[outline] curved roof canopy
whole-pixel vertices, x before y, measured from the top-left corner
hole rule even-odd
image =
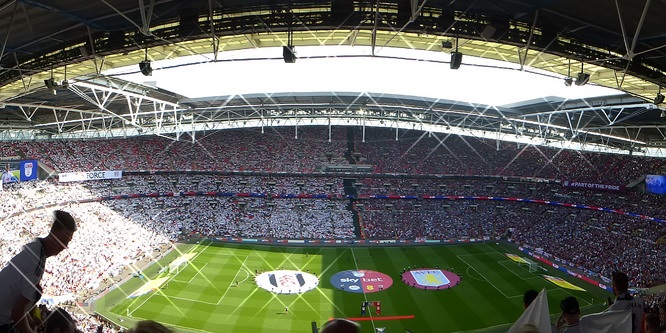
[[[3,140],[80,137],[103,137],[144,134],[175,135],[182,131],[269,125],[277,123],[352,124],[391,123],[396,127],[432,130],[431,126],[534,137],[542,142],[563,141],[602,145],[614,148],[638,150],[662,145],[666,136],[665,115],[659,104],[660,87],[666,86],[666,0],[567,1],[523,0],[276,1],[216,0],[203,1],[117,0],[9,0],[0,2],[0,30],[5,34],[0,55],[0,136]],[[560,79],[570,76],[576,83],[580,71],[589,74],[589,84],[618,89],[618,95],[581,99],[538,98],[500,106],[420,96],[361,91],[321,93],[235,94],[206,98],[183,95],[109,74],[109,70],[137,64],[149,59],[154,70],[161,70],[156,61],[198,55],[197,62],[227,62],[229,51],[290,46],[298,52],[311,45],[364,47],[368,50],[365,57],[387,58],[385,50],[399,48],[434,52],[441,57],[427,60],[448,69],[452,53],[459,52],[464,56],[460,72],[471,66],[488,66],[470,61],[471,56],[507,62],[512,70],[537,72]],[[276,55],[262,60],[283,60],[281,49]]]

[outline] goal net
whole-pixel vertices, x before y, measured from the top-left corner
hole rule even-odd
[[[538,263],[526,258],[522,258],[524,262],[520,263],[521,266],[525,266],[527,267],[529,272],[537,272],[539,267]]]
[[[180,272],[189,262],[196,254],[197,253],[186,253],[188,254],[184,254],[176,259],[168,265],[168,273],[171,274],[176,274]]]

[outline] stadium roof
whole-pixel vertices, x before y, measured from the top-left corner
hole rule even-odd
[[[666,84],[666,26],[663,22],[666,0],[566,1],[501,0],[297,1],[258,1],[61,0],[22,0],[0,2],[0,29],[4,34],[0,56],[0,140],[122,136],[152,134],[178,138],[187,131],[279,125],[371,125],[430,130],[470,131],[475,135],[526,136],[539,143],[572,142],[638,151],[666,145],[666,119],[655,98]],[[471,57],[507,62],[506,68],[562,78],[570,76],[576,79],[580,71],[590,74],[590,84],[618,89],[618,95],[579,99],[564,99],[545,96],[498,106],[480,103],[407,94],[358,91],[294,92],[239,94],[195,98],[109,74],[110,70],[132,65],[139,72],[138,63],[148,58],[156,71],[167,70],[156,62],[197,55],[199,63],[232,62],[226,55],[237,50],[295,46],[299,59],[306,46],[350,46],[367,48],[370,58],[389,58],[383,50],[391,48],[427,51],[440,56],[426,60],[448,70],[449,54],[457,50],[464,55],[461,73],[471,66],[491,66],[470,61]],[[283,61],[281,48],[274,57],[246,60]],[[215,85],[218,79],[197,78]],[[54,84],[47,88],[44,81],[52,78]]]

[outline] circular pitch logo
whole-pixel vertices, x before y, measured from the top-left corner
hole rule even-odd
[[[349,292],[358,293],[371,293],[381,291],[390,287],[393,283],[392,278],[387,275],[380,272],[367,270],[348,270],[339,272],[333,275],[330,280],[331,284],[336,288]]]
[[[447,289],[457,285],[460,281],[460,277],[452,272],[431,268],[423,268],[407,271],[402,274],[402,278],[403,282],[410,286],[422,289]]]
[[[262,273],[255,278],[257,285],[261,288],[274,293],[283,294],[296,294],[309,291],[317,287],[319,280],[317,277],[309,273],[291,270],[279,270]]]

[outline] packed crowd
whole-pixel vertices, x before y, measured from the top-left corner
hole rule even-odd
[[[490,179],[440,178],[392,178],[381,177],[377,178],[365,178],[355,181],[357,192],[360,196],[375,195],[415,195],[419,196],[428,195],[459,196],[485,196],[515,198],[524,198],[576,204],[582,204],[638,213],[655,217],[666,218],[666,203],[661,196],[632,191],[618,193],[566,188],[557,182],[527,182],[507,181],[495,178]],[[624,226],[629,228],[635,225],[634,224]]]
[[[328,127],[268,128],[262,133],[258,130],[229,130],[201,136],[196,140],[175,141],[159,137],[141,137],[106,140],[43,141],[0,143],[0,153],[27,158],[34,158],[60,172],[107,170],[214,170],[219,171],[244,170],[278,172],[312,172],[324,170],[324,166],[357,163],[371,165],[375,173],[491,175],[534,177],[626,185],[646,174],[658,174],[666,165],[665,159],[564,150],[500,141],[413,131],[400,131],[399,140],[395,140],[395,130],[367,127],[363,136],[360,129],[332,128],[330,138]]]
[[[330,177],[299,177],[247,176],[196,175],[175,173],[170,175],[124,175],[122,179],[114,180],[103,180],[86,183],[85,186],[93,193],[101,197],[135,193],[160,193],[201,192],[252,193],[268,194],[275,196],[306,194],[323,194],[340,196],[344,194],[342,179]],[[60,186],[80,186],[74,183],[61,183]]]
[[[665,159],[636,157],[627,155],[605,154],[555,149],[530,145],[432,133],[413,131],[403,132],[396,141],[394,130],[378,128],[365,128],[365,142],[361,142],[361,132],[357,130],[354,144],[355,150],[362,155],[361,163],[373,165],[376,173],[438,174],[487,175],[522,176],[617,184],[627,184],[646,174],[658,173],[666,163]]]
[[[203,136],[194,142],[185,140],[175,141],[160,137],[142,137],[106,140],[35,141],[25,142],[0,143],[0,149],[9,149],[18,153],[12,154],[36,159],[52,167],[58,172],[106,170],[244,170],[264,171],[312,172],[321,170],[324,164],[347,164],[344,155],[346,148],[346,131],[341,128],[333,128],[329,142],[328,131],[320,128],[299,127],[297,130],[293,128],[267,128],[263,134],[258,130],[243,130],[225,131]]]
[[[463,138],[403,137],[399,140],[379,129],[368,131],[365,144],[341,129],[334,129],[329,143],[327,130],[312,128],[299,129],[295,140],[293,129],[273,129],[264,134],[246,131],[215,133],[194,143],[168,141],[162,138],[16,143],[0,143],[0,152],[6,156],[34,157],[62,172],[101,170],[175,170],[171,175],[138,174],[124,175],[122,179],[62,184],[54,180],[5,184],[0,215],[5,232],[0,237],[0,269],[29,240],[45,234],[52,207],[64,207],[80,221],[79,231],[66,252],[48,262],[43,282],[44,294],[72,300],[86,299],[116,279],[134,263],[160,254],[174,241],[187,237],[213,237],[220,236],[257,238],[338,239],[366,238],[375,239],[477,239],[507,237],[519,244],[528,244],[583,270],[592,271],[604,278],[617,269],[628,272],[634,286],[648,286],[666,282],[666,269],[659,263],[666,260],[666,224],[607,212],[513,202],[468,200],[407,200],[365,199],[370,195],[474,195],[521,198],[593,205],[666,218],[666,204],[661,197],[631,191],[619,193],[564,189],[559,183],[513,182],[500,179],[464,178],[402,178],[376,176],[351,180],[352,186],[361,199],[344,199],[350,192],[348,178],[306,174],[321,169],[321,165],[350,163],[349,142],[359,154],[355,162],[373,165],[375,172],[401,172],[418,175],[439,174],[527,176],[624,184],[664,167],[664,160],[553,150],[544,148]],[[303,172],[303,176],[229,175],[197,175],[181,172],[185,170],[249,170]],[[191,195],[196,192],[267,193],[269,198]],[[186,195],[128,198],[98,201],[102,197],[149,193],[190,193]],[[304,199],[271,199],[272,195],[325,194],[332,198]],[[83,315],[91,328],[101,324]]]
[[[79,301],[95,294],[102,285],[117,281],[121,273],[140,260],[154,257],[167,248],[169,241],[164,235],[146,228],[135,222],[118,215],[110,209],[98,203],[68,204],[65,208],[72,211],[79,223],[76,237],[72,239],[67,251],[46,263],[44,276],[41,282],[43,300],[50,302],[65,303]],[[0,256],[0,268],[4,268],[12,257],[21,250],[22,246],[37,237],[47,235],[51,217],[51,209],[41,208],[28,213],[18,214],[3,217],[2,252]],[[89,324],[93,330],[85,332],[94,332],[99,325]],[[94,320],[84,315],[85,320]]]
[[[154,230],[159,230],[175,241],[188,235],[196,235],[202,237],[228,236],[232,237],[286,239],[349,239],[355,237],[351,211],[345,209],[346,202],[338,200],[312,199],[311,200],[213,197],[194,196],[186,198],[172,197],[132,199],[129,203],[124,200],[115,200],[103,202],[117,213]]]
[[[103,281],[117,277],[123,269],[147,256],[152,256],[157,249],[169,244],[169,240],[165,235],[147,228],[136,222],[123,217],[101,203],[87,203],[83,204],[71,204],[66,206],[80,222],[78,233],[70,244],[69,249],[56,259],[48,262],[45,269],[46,273],[42,285],[45,295],[75,298],[83,293],[91,293],[98,288]],[[0,258],[3,268],[27,241],[48,233],[51,209],[41,209],[28,213],[3,218],[4,231],[2,237],[2,251]]]
[[[123,179],[81,183],[55,184],[46,181],[11,184],[0,212],[18,227],[1,240],[4,244],[13,242],[3,260],[16,251],[21,239],[39,234],[31,223],[32,215],[44,211],[39,209],[29,214],[23,212],[42,207],[42,203],[68,205],[82,208],[82,214],[96,221],[118,221],[104,226],[131,223],[151,233],[151,238],[163,243],[191,235],[266,238],[335,238],[346,239],[358,237],[396,239],[428,238],[433,239],[479,239],[502,236],[510,227],[516,231],[513,237],[515,241],[546,249],[555,256],[604,276],[621,264],[635,267],[621,267],[633,276],[641,286],[666,281],[665,274],[659,267],[649,265],[664,259],[657,254],[665,252],[658,240],[666,234],[666,224],[622,215],[588,210],[501,201],[416,199],[411,200],[359,199],[352,208],[343,196],[342,181],[331,178],[186,175],[166,175],[129,176]],[[391,194],[405,193],[435,195],[481,195],[531,198],[598,205],[614,204],[613,194],[571,191],[543,183],[526,184],[479,180],[433,182],[427,179],[381,179],[358,180],[360,196],[376,191]],[[94,202],[99,197],[135,193],[206,192],[209,191],[240,193],[335,194],[332,199],[284,199],[247,197],[179,196],[139,197]],[[664,205],[651,196],[625,193],[619,203],[640,212],[644,209],[663,213]],[[72,289],[96,287],[96,280],[73,278],[78,282]],[[615,253],[616,262],[607,262],[606,258],[591,253]],[[590,253],[578,251],[580,244],[589,244]],[[113,259],[101,257],[104,264],[115,264]],[[634,244],[630,251],[617,244]],[[110,267],[102,267],[105,272],[117,273]],[[86,204],[73,204],[80,200],[94,201]],[[128,253],[124,257],[137,257],[136,253]],[[86,253],[94,253],[87,249],[81,249]],[[144,252],[155,246],[149,245]]]
[[[369,238],[408,239],[422,238],[447,240],[497,238],[507,235],[507,230],[514,230],[510,237],[514,242],[540,248],[582,270],[595,272],[598,278],[609,276],[612,271],[619,269],[631,273],[635,286],[647,287],[666,282],[666,268],[656,263],[666,261],[666,244],[658,242],[656,237],[666,235],[666,224],[643,219],[591,210],[502,201],[456,200],[383,200],[365,200],[355,208],[360,212],[364,235]]]
[[[555,256],[568,261],[579,267],[595,272],[606,277],[613,271],[620,270],[631,272],[634,286],[649,287],[666,282],[666,270],[663,265],[655,264],[666,260],[666,245],[658,243],[628,234],[614,231],[616,225],[632,223],[636,220],[628,217],[614,216],[610,217],[606,214],[593,211],[584,211],[577,214],[551,219],[532,219],[525,221],[523,226],[514,235],[516,242],[543,248],[547,252]],[[658,227],[663,230],[662,222]]]

